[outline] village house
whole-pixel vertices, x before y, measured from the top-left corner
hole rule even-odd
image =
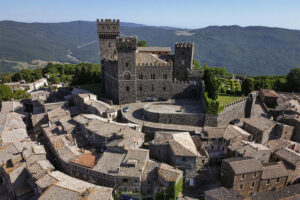
[[[266,89],[262,89],[259,91],[259,95],[261,102],[265,103],[267,107],[269,107],[274,108],[277,104],[278,95],[274,90]]]
[[[253,135],[253,139],[256,143],[260,143],[263,144],[267,142],[274,132],[276,124],[274,121],[260,116],[257,116],[253,117],[244,119],[243,124],[243,129]]]
[[[256,143],[242,140],[236,139],[235,141],[230,144],[227,148],[227,155],[231,157],[240,157],[238,156],[246,157],[250,157],[258,159],[261,163],[268,163],[271,155],[271,152],[269,148],[261,144]]]
[[[258,190],[263,168],[262,164],[256,159],[254,158],[235,157],[233,158],[224,159],[221,166],[221,177],[220,177],[222,182],[225,187],[232,188],[237,191],[241,194],[245,196],[256,194]]]

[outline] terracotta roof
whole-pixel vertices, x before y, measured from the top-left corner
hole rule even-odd
[[[164,181],[169,182],[173,182],[177,181],[177,179],[183,175],[183,173],[182,171],[171,166],[163,163],[159,166],[158,170],[158,174]]]
[[[96,160],[97,160],[95,155],[92,154],[94,153],[90,153],[86,154],[83,154],[79,156],[79,157],[75,159],[70,161],[72,163],[73,163],[87,167],[92,168],[95,166]]]
[[[249,173],[253,172],[262,171],[263,167],[262,164],[256,159],[252,158],[234,157],[236,158],[232,158],[224,159],[223,162],[227,162],[231,167],[235,173],[236,174],[242,174]]]

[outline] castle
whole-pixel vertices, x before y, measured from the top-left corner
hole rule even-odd
[[[175,43],[175,54],[171,55],[171,47],[137,47],[138,41],[137,36],[120,37],[120,21],[108,19],[97,19],[97,26],[100,45],[100,55],[102,71],[102,85],[106,95],[110,98],[117,104],[123,104],[135,102],[138,100],[144,100],[148,97],[157,98],[161,97],[174,99],[183,98],[199,98],[203,95],[204,85],[202,80],[203,74],[203,70],[196,70],[193,64],[194,44],[188,43]]]

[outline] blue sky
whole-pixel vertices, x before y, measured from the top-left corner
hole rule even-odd
[[[93,21],[97,18],[118,18],[122,21],[140,23],[149,25],[182,27],[187,28],[199,28],[214,25],[231,25],[250,26],[255,25],[296,29],[300,29],[300,0],[105,0],[16,0],[0,0],[0,20],[10,20],[26,22],[61,22],[79,20],[84,20]]]

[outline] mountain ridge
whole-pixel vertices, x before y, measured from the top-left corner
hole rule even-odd
[[[242,74],[255,75],[260,75],[267,74],[271,75],[286,74],[291,68],[300,67],[300,30],[273,27],[255,26],[242,27],[237,25],[227,26],[209,26],[204,28],[194,29],[189,29],[170,27],[159,27],[125,22],[121,22],[121,35],[137,35],[140,40],[146,40],[150,46],[171,46],[173,51],[175,42],[195,42],[195,59],[200,61],[202,64],[207,63],[219,67],[225,67],[229,72]],[[66,62],[75,63],[79,61],[99,63],[99,47],[96,26],[96,22],[88,21],[80,21],[49,23],[25,23],[6,20],[0,22],[0,71],[15,71],[21,68],[19,64],[18,67],[12,66],[12,63],[7,64],[4,60],[30,63],[27,67],[32,68],[38,67],[30,64],[34,60]]]

